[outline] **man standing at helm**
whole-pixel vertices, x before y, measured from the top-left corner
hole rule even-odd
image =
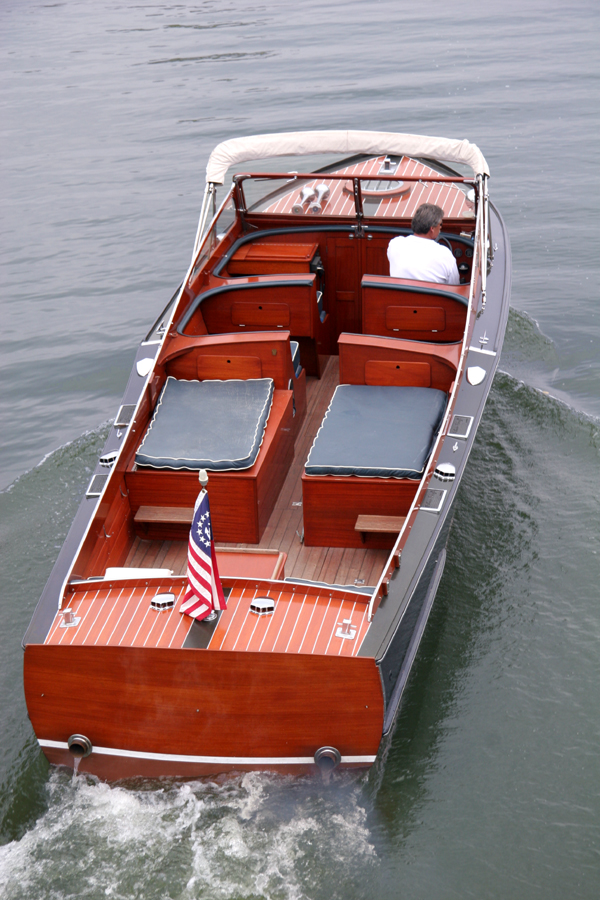
[[[446,247],[437,243],[440,234],[444,213],[439,206],[425,203],[418,208],[412,220],[413,235],[405,237],[399,236],[390,241],[387,252],[390,268],[390,275],[395,277],[456,285],[460,283],[458,268],[452,252]]]

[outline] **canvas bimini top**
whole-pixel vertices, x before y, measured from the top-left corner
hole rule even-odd
[[[206,183],[223,184],[229,167],[246,161],[284,156],[300,156],[313,154],[330,153],[346,155],[360,154],[373,155],[390,154],[398,156],[422,157],[469,165],[475,175],[490,175],[487,163],[478,147],[466,140],[457,140],[438,137],[382,132],[360,131],[308,131],[249,136],[227,140],[216,146],[209,158],[206,171]]]

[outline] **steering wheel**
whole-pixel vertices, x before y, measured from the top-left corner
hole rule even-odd
[[[455,255],[454,254],[452,246],[450,242],[447,238],[443,237],[439,237],[437,242],[446,246],[450,251],[453,255]]]

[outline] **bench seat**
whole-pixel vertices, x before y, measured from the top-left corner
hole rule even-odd
[[[447,396],[443,391],[430,388],[342,384],[337,388],[309,455],[302,478],[305,545],[311,546],[391,547],[415,496],[445,411]]]
[[[390,276],[364,275],[361,282],[362,306],[362,330],[364,334],[446,343],[458,341],[462,338],[466,322],[469,292],[469,285],[450,285],[395,278]]]
[[[215,541],[230,543],[259,544],[294,456],[293,391],[275,390],[271,410],[258,456],[251,467],[243,470],[210,472],[208,489],[211,503],[211,517]],[[137,465],[132,458],[124,476],[134,517],[135,532],[145,538],[163,540],[173,539],[184,540],[189,533],[189,518],[200,489],[197,471],[161,469]],[[172,506],[175,496],[182,505],[181,509]]]
[[[422,477],[434,437],[446,407],[447,396],[443,391],[421,387],[341,384],[337,387],[309,454],[305,467],[305,475],[334,475],[418,479]]]

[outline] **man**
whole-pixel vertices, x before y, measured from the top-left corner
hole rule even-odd
[[[439,206],[425,203],[418,208],[412,220],[413,235],[405,237],[399,236],[390,241],[387,252],[390,268],[390,275],[396,277],[457,285],[461,282],[455,258],[448,248],[437,243],[441,229],[444,212]]]

